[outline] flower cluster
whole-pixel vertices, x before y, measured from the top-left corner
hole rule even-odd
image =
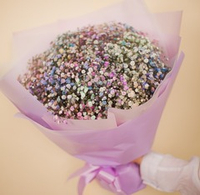
[[[155,40],[151,41],[145,33],[137,31],[131,26],[121,23],[112,22],[98,25],[92,25],[81,28],[74,32],[69,31],[59,36],[51,43],[51,47],[43,53],[37,55],[30,59],[28,69],[26,73],[18,77],[18,81],[50,111],[58,121],[65,118],[70,119],[92,119],[107,118],[107,114],[108,108],[130,109],[136,106],[143,104],[151,98],[155,90],[170,70],[166,65],[167,58],[163,54],[162,50],[158,47],[158,43]]]

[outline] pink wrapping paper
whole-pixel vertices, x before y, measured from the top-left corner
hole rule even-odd
[[[80,159],[86,161],[87,165],[78,174],[81,178],[79,185],[79,194],[82,194],[85,185],[90,182],[95,178],[99,179],[101,185],[117,194],[130,194],[145,187],[142,183],[137,166],[130,162],[139,157],[149,152],[151,148],[161,116],[172,87],[175,80],[184,57],[183,52],[178,56],[180,41],[179,33],[181,17],[181,12],[150,14],[146,9],[142,0],[126,0],[119,4],[111,7],[105,8],[85,16],[67,21],[61,20],[53,24],[14,34],[14,45],[15,51],[13,69],[0,80],[0,89],[21,112],[21,116],[29,120],[35,124],[37,128],[56,144],[68,153]],[[172,69],[157,89],[153,96],[149,101],[142,105],[129,110],[122,110],[110,108],[107,119],[92,121],[86,121],[68,120],[66,124],[58,124],[53,121],[52,117],[42,105],[18,83],[17,76],[25,71],[27,62],[32,56],[45,50],[49,47],[49,43],[60,33],[90,24],[96,24],[111,21],[115,21],[128,23],[137,29],[148,33],[151,39],[157,39],[169,58],[169,65]],[[134,185],[129,182],[133,180]]]

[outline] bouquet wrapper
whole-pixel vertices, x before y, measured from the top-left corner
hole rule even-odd
[[[162,13],[152,14],[147,11],[142,0],[126,0],[121,3],[114,6],[108,7],[82,17],[69,20],[61,20],[55,23],[30,30],[19,32],[14,34],[14,55],[13,69],[0,79],[0,89],[20,111],[22,117],[27,119],[34,123],[41,132],[66,152],[86,162],[85,166],[71,176],[80,176],[78,188],[79,195],[83,193],[84,187],[95,178],[99,180],[100,184],[107,189],[117,194],[129,195],[145,187],[140,176],[138,165],[130,162],[149,152],[152,146],[156,132],[162,113],[184,57],[183,52],[178,56],[180,41],[179,33],[181,17],[181,12]],[[110,108],[108,112],[108,119],[89,121],[68,120],[66,124],[58,124],[53,121],[51,116],[40,102],[39,102],[26,90],[21,86],[17,80],[17,76],[23,72],[26,68],[27,61],[34,55],[42,52],[49,47],[49,42],[53,40],[57,34],[70,30],[74,30],[85,25],[102,23],[111,21],[117,21],[127,23],[140,30],[148,33],[151,39],[156,39],[164,50],[169,59],[169,65],[172,69],[166,76],[157,89],[151,99],[142,105],[129,110],[122,110]]]

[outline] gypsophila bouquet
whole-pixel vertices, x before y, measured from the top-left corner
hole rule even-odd
[[[178,53],[180,41],[179,32],[181,12],[152,14],[145,9],[142,0],[126,0],[116,6],[105,8],[81,18],[74,19],[67,21],[58,21],[57,23],[29,31],[16,34],[15,43],[18,50],[18,60],[13,69],[0,80],[0,88],[7,97],[17,106],[23,117],[34,123],[40,131],[64,150],[70,154],[86,162],[86,166],[73,175],[80,176],[79,189],[79,194],[82,194],[85,185],[94,179],[98,179],[101,185],[117,194],[129,195],[145,187],[141,180],[138,166],[131,162],[135,159],[147,153],[151,148],[158,124],[167,99],[183,59],[183,53],[178,58]],[[168,16],[174,19],[169,21]],[[166,25],[173,22],[172,26]]]

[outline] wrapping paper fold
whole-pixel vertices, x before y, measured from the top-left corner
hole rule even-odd
[[[20,32],[14,34],[14,58],[13,69],[0,80],[0,89],[21,112],[21,116],[29,120],[35,124],[37,128],[56,144],[68,153],[87,162],[90,166],[87,165],[80,174],[82,183],[79,188],[83,189],[85,184],[91,181],[95,178],[99,178],[103,186],[117,194],[130,194],[144,187],[140,178],[138,168],[134,164],[130,165],[131,161],[149,152],[151,148],[162,113],[184,57],[182,52],[178,57],[178,52],[180,43],[179,30],[180,30],[181,12],[163,13],[152,14],[147,11],[142,0],[126,0],[121,3],[114,6],[108,7],[82,17],[69,20],[60,20],[56,23],[26,31]],[[18,83],[17,76],[25,71],[28,59],[34,55],[48,49],[50,42],[59,34],[68,30],[74,30],[78,27],[90,24],[95,24],[114,21],[127,23],[142,31],[147,32],[150,38],[158,40],[166,55],[169,59],[169,65],[172,69],[157,89],[153,96],[149,101],[142,105],[129,110],[122,110],[111,108],[109,110],[108,119],[92,121],[86,121],[68,120],[66,124],[58,124],[53,121],[52,117],[42,105]],[[111,184],[100,177],[100,170],[107,168],[112,171],[111,175],[115,178],[121,178],[119,172],[121,165],[132,170],[134,174],[127,176],[123,176],[119,183],[119,189],[112,183],[115,179],[111,180]],[[98,166],[93,177],[87,180],[85,174],[93,166]],[[133,176],[134,184],[131,188],[130,180]],[[80,195],[83,190],[79,190]]]

